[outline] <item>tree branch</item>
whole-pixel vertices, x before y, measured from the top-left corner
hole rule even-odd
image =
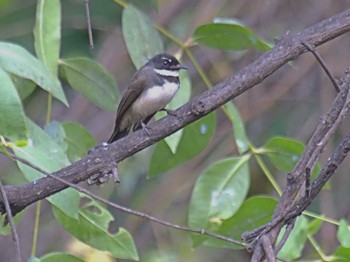
[[[257,60],[240,71],[214,86],[212,89],[206,91],[194,98],[189,102],[175,111],[178,117],[170,115],[150,125],[152,129],[148,137],[141,131],[136,132],[108,146],[98,148],[84,158],[54,173],[54,175],[74,184],[85,181],[90,177],[96,174],[105,174],[111,172],[118,162],[151,145],[191,123],[208,114],[239,95],[261,82],[267,77],[288,62],[296,58],[307,50],[301,42],[306,42],[315,47],[331,40],[349,31],[350,29],[350,9],[331,18],[327,19],[296,34],[288,33],[284,35],[270,51],[265,53]],[[68,186],[50,177],[44,177],[31,183],[20,185],[10,185],[5,187],[6,194],[12,210],[13,216],[29,205],[41,199],[45,198],[66,188]],[[0,212],[5,213],[4,206],[0,204]]]

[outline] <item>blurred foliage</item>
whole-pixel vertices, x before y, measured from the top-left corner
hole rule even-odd
[[[103,0],[89,1],[95,44],[93,50],[89,48],[84,1],[72,0],[1,0],[0,5],[0,101],[0,135],[6,138],[2,147],[8,146],[18,155],[49,172],[53,172],[83,157],[96,141],[105,140],[113,129],[114,120],[115,111],[121,90],[117,87],[126,86],[135,71],[152,55],[164,51],[175,54],[189,67],[188,73],[181,74],[181,89],[168,107],[174,109],[187,102],[190,98],[235,72],[269,49],[274,38],[282,35],[287,31],[297,31],[345,9],[347,4],[330,0],[312,1],[313,7],[303,1],[274,1],[214,0],[141,1]],[[242,233],[267,223],[272,215],[287,174],[298,160],[320,116],[334,96],[329,82],[312,58],[302,56],[290,66],[283,67],[253,90],[246,93],[205,117],[155,145],[120,163],[121,185],[117,188],[111,183],[102,188],[88,188],[113,201],[146,212],[170,222],[204,229],[239,240]],[[33,248],[31,230],[34,223],[33,207],[15,217],[20,233],[23,256],[30,261],[90,261],[88,251],[76,252],[72,246],[77,240],[86,243],[91,252],[107,251],[101,259],[109,261],[114,258],[147,261],[247,261],[250,255],[240,246],[207,236],[186,233],[154,224],[103,206],[70,188],[49,198],[53,212],[47,204],[40,210],[39,237]],[[348,191],[350,179],[343,176],[340,168],[339,176],[334,178],[333,183],[311,207],[309,212],[298,218],[292,234],[279,254],[282,258],[336,261],[349,261],[349,226],[345,219],[337,221],[330,218],[346,218],[349,214],[348,204],[342,198]],[[1,157],[1,178],[8,183],[36,180],[41,174],[19,163],[15,166],[7,157]],[[349,64],[344,52],[349,46],[349,38],[344,36],[335,49],[333,43],[320,49],[335,75],[340,75]],[[5,236],[0,238],[1,260],[12,260],[12,242]],[[348,122],[342,126],[329,146],[330,151],[349,126]],[[325,151],[325,159],[321,158],[313,172],[316,176],[328,155]],[[1,233],[9,234],[6,227]],[[29,248],[37,252],[28,253]]]

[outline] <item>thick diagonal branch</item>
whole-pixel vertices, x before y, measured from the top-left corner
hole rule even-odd
[[[148,137],[142,132],[136,132],[106,147],[102,147],[95,150],[86,157],[54,173],[55,175],[75,184],[86,180],[91,176],[97,173],[108,173],[115,167],[116,163],[155,143],[160,140],[213,111],[222,105],[246,91],[261,82],[270,75],[289,61],[294,59],[306,51],[306,49],[301,43],[306,42],[314,46],[318,46],[343,34],[350,30],[350,9],[329,19],[327,19],[296,34],[289,33],[283,36],[278,42],[275,47],[268,52],[263,54],[260,58],[240,71],[214,86],[213,88],[199,95],[183,106],[176,111],[176,115],[181,117],[169,116],[156,122],[151,125],[152,131]],[[66,188],[67,186],[49,177],[44,177],[26,185],[6,186],[5,188],[7,196],[14,215],[22,210],[27,206],[39,200],[47,197]],[[0,211],[4,211],[0,206]]]

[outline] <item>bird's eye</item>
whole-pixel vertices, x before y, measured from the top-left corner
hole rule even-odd
[[[163,60],[163,65],[167,65],[171,62],[169,60]]]

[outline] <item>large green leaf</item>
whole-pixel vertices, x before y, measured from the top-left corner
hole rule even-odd
[[[308,226],[308,220],[303,216],[299,216],[296,220],[293,229],[286,242],[283,246],[278,255],[279,256],[288,260],[294,260],[300,257],[305,246],[306,240],[307,242]],[[278,241],[280,240],[283,235],[285,231],[285,228],[283,228],[280,233]]]
[[[346,262],[350,261],[350,248],[340,247],[335,251],[335,253],[333,255],[333,261],[337,261],[338,262],[343,261],[341,262]]]
[[[250,156],[244,156],[230,158],[217,162],[210,167],[200,176],[196,182],[193,190],[189,208],[188,222],[189,226],[197,228],[204,228],[210,230],[214,230],[221,224],[223,220],[227,219],[235,214],[243,202],[247,194],[250,180],[248,163]],[[194,239],[201,239],[201,237],[197,235],[193,235]]]
[[[53,209],[55,217],[66,230],[72,235],[81,241],[93,247],[103,251],[107,251],[114,257],[124,259],[138,260],[138,255],[131,235],[124,229],[120,227],[117,234],[108,233],[108,227],[110,222],[113,221],[113,217],[108,210],[103,207],[98,203],[90,199],[91,200],[79,209],[79,219],[75,220],[67,216],[62,212],[55,208]]]
[[[82,57],[78,57],[76,58],[64,59],[60,61],[60,73],[75,90],[79,92],[91,102],[102,109],[109,111],[115,111],[117,107],[117,103],[119,96],[118,90],[113,78],[101,65],[90,59]]]
[[[27,138],[27,130],[25,124],[25,115],[22,104],[21,100],[15,87],[9,75],[5,71],[0,68],[0,124],[0,135],[1,135],[10,139],[18,140]]]
[[[61,147],[51,139],[49,135],[45,133],[42,129],[30,120],[27,118],[26,124],[28,131],[28,136],[31,142],[27,146],[14,148],[15,154],[25,159],[31,163],[39,167],[48,172],[54,172],[70,164]],[[75,219],[78,217],[78,209],[80,197],[78,192],[73,189],[69,188],[47,198],[49,202],[61,210],[67,215]],[[43,174],[17,161],[19,167],[27,181],[31,182],[43,176]]]
[[[59,0],[37,0],[36,20],[34,30],[34,43],[35,49],[37,56],[50,70],[54,75],[57,75],[59,54],[60,47],[61,29],[61,6]]]
[[[337,237],[342,247],[349,248],[350,248],[350,228],[348,223],[346,220],[342,219],[340,222],[337,233]]]
[[[69,122],[61,123],[54,121],[45,126],[45,130],[50,136],[64,151],[68,157],[71,162],[74,162],[87,155],[88,150],[96,144],[94,139],[92,135],[84,127],[77,123],[71,123]]]
[[[129,5],[128,7],[123,10],[122,19],[122,30],[125,42],[130,56],[133,62],[137,69],[143,65],[153,56],[159,53],[163,52],[163,44],[160,37],[151,20],[133,6]]]
[[[67,253],[63,253],[53,252],[55,253],[50,253],[40,258],[40,262],[63,262],[61,261],[68,262],[84,262],[84,260],[80,258]]]
[[[283,172],[290,172],[298,161],[303,152],[305,147],[300,141],[288,138],[282,137],[274,137],[267,142],[262,148],[264,153],[266,153],[269,159],[274,166],[279,170]],[[314,177],[319,173],[321,169],[319,164],[317,163],[314,168],[312,173],[312,177]],[[325,187],[326,188],[327,184]]]
[[[76,161],[80,159],[86,155],[89,149],[93,147],[96,143],[94,138],[89,131],[79,124],[75,123],[64,122],[62,125],[65,133],[65,141],[68,147],[67,150],[67,154],[69,158],[72,162]]]
[[[242,120],[239,112],[235,106],[232,102],[228,102],[224,106],[227,111],[228,115],[233,127],[234,135],[238,151],[241,154],[245,153],[249,148],[249,141],[247,137],[244,124]]]
[[[43,63],[30,54],[27,50],[17,45],[9,43],[0,42],[0,67],[6,71],[10,73],[14,74],[23,78],[29,79],[48,92],[58,99],[66,105],[68,105],[67,101],[60,83],[56,77],[45,67]]]
[[[214,112],[189,125],[184,128],[182,137],[179,144],[177,148],[176,154],[173,154],[168,146],[165,141],[158,142],[152,156],[148,173],[148,177],[153,177],[161,174],[189,160],[197,155],[207,146],[214,132],[216,123],[215,122],[215,117]]]
[[[270,45],[258,37],[252,30],[233,19],[216,19],[215,21],[216,23],[207,24],[199,26],[195,31],[193,35],[194,40],[199,43],[209,47],[214,48],[226,50],[243,50],[248,48],[252,48],[259,49],[265,51],[269,50],[271,47]]]
[[[267,142],[263,147],[267,154],[272,164],[278,169],[283,172],[290,172],[293,168],[299,159],[304,149],[304,145],[300,142],[296,140],[283,137],[274,137]]]
[[[11,77],[12,80],[16,88],[21,99],[22,100],[23,100],[33,93],[36,87],[36,85],[33,81],[23,78],[17,76],[12,74]]]
[[[231,217],[223,222],[219,229],[218,228],[217,233],[222,234],[237,240],[241,240],[241,236],[244,232],[252,230],[261,226],[269,222],[272,216],[274,210],[277,204],[277,200],[271,197],[267,196],[255,196],[248,199],[244,202],[236,213]],[[243,247],[223,241],[218,239],[210,238],[206,237],[207,240],[204,244],[217,247],[226,248],[242,249]]]

